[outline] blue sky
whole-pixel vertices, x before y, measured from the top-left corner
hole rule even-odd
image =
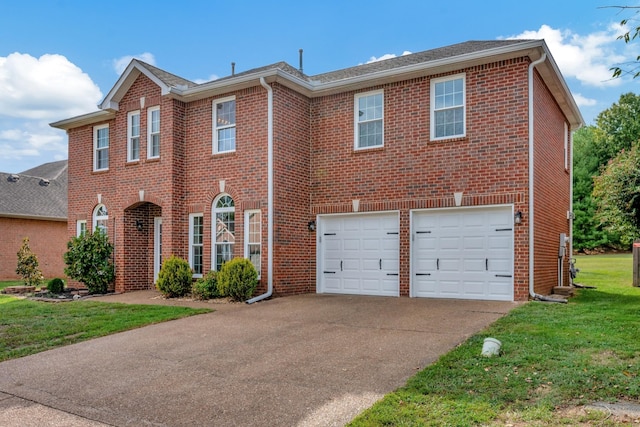
[[[49,127],[48,123],[92,111],[113,86],[131,58],[137,57],[167,71],[197,82],[207,81],[230,74],[231,62],[236,62],[236,73],[283,60],[297,67],[299,49],[304,48],[304,73],[311,75],[348,67],[391,56],[431,49],[469,40],[491,40],[505,38],[544,38],[576,99],[587,124],[591,124],[599,112],[610,107],[622,93],[638,91],[640,79],[610,79],[610,67],[640,55],[640,41],[628,46],[615,38],[621,31],[619,21],[633,12],[601,7],[617,4],[639,6],[640,0],[628,0],[621,3],[604,0],[473,1],[435,2],[421,0],[392,2],[333,0],[317,2],[285,1],[276,2],[232,1],[150,1],[22,0],[3,2],[0,18],[0,171],[16,173],[44,163],[68,158],[66,133]]]

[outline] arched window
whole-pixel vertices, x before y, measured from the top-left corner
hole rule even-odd
[[[93,232],[99,231],[106,234],[108,229],[108,212],[106,206],[100,203],[95,209],[93,215]]]
[[[232,259],[235,240],[235,207],[233,199],[228,194],[223,194],[215,198],[212,209],[212,240],[213,244],[212,253],[213,258],[212,263],[215,270],[219,271],[223,263]]]

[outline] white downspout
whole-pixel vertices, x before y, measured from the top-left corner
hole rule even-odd
[[[536,294],[534,290],[534,112],[533,97],[534,93],[533,88],[533,74],[535,66],[545,61],[547,56],[544,52],[541,57],[529,65],[528,74],[528,112],[529,116],[528,120],[529,144],[529,293],[531,298],[543,301],[567,303],[566,299],[556,299]]]
[[[569,269],[570,285],[573,286],[573,279],[571,276],[571,264],[573,257],[573,172],[573,130],[569,128],[569,144],[570,146],[569,151],[570,155],[569,162],[569,185],[570,191],[569,204],[570,202],[569,209],[570,213],[569,218],[569,251],[568,255],[569,261]]]
[[[267,230],[268,234],[267,249],[267,255],[268,259],[267,264],[267,292],[250,299],[246,302],[249,304],[268,298],[272,295],[273,291],[273,194],[274,192],[273,177],[273,91],[270,85],[267,84],[262,76],[259,83],[267,90],[268,98],[268,166],[268,188],[267,215],[268,219]]]

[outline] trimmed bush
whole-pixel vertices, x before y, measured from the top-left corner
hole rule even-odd
[[[247,258],[235,258],[223,264],[217,275],[217,281],[219,293],[223,296],[227,296],[236,301],[245,301],[253,295],[258,283],[258,275],[256,270],[252,263]]]
[[[49,280],[47,284],[47,291],[48,291],[55,294],[59,294],[63,292],[64,290],[64,283],[62,279],[58,278],[54,278],[50,280]]]
[[[193,284],[192,291],[192,296],[196,299],[200,300],[204,300],[216,298],[220,297],[220,295],[217,286],[217,272],[212,270],[207,273],[207,274],[200,278]]]
[[[158,275],[156,287],[165,297],[182,297],[191,291],[192,279],[192,271],[187,261],[181,258],[171,255],[171,257],[164,262]]]
[[[109,241],[107,235],[99,231],[92,233],[85,233],[78,237],[73,237],[67,244],[68,251],[64,255],[64,260],[67,266],[64,271],[69,278],[82,282],[88,289],[90,294],[103,294],[107,292],[109,285],[113,283],[115,279],[115,268],[112,260],[113,246]]]

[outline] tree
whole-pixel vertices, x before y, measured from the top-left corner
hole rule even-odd
[[[78,237],[74,237],[67,243],[68,251],[64,255],[64,260],[67,265],[65,269],[65,274],[69,277],[85,284],[91,294],[100,293],[106,293],[109,285],[115,280],[115,271],[111,256],[113,251],[113,247],[106,234],[100,231],[92,233],[85,233]]]
[[[613,77],[616,78],[620,77],[624,74],[631,74],[635,78],[640,76],[640,56],[637,56],[635,60],[627,63],[621,64],[623,66],[615,66],[609,69],[613,72]],[[640,26],[636,26],[623,34],[617,37],[618,40],[622,40],[627,44],[640,37]],[[609,6],[607,7],[623,10],[635,10],[633,14],[634,16],[639,13],[640,6]],[[626,18],[620,21],[620,25],[624,27],[628,24],[631,18]]]
[[[573,201],[573,210],[575,217],[573,224],[573,241],[574,249],[580,251],[615,245],[619,241],[615,236],[603,229],[595,217],[597,207],[596,202],[592,195],[594,176],[598,175],[600,167],[599,159],[593,155],[596,135],[598,129],[594,126],[586,126],[575,132],[573,141],[574,145]]]
[[[596,121],[597,126],[595,130],[594,141],[594,150],[590,155],[597,157],[599,167],[604,166],[622,150],[630,149],[633,143],[640,138],[640,96],[633,93],[627,93],[621,95],[617,103],[612,104],[612,106],[598,114]]]
[[[597,201],[598,208],[597,215],[607,229],[620,235],[621,242],[628,247],[633,241],[640,237],[640,143],[635,143],[630,150],[623,150],[613,159],[609,163],[599,176],[595,178],[593,194]]]
[[[22,245],[17,254],[18,261],[16,271],[23,279],[26,285],[31,286],[40,286],[43,276],[39,268],[37,256],[31,251],[29,243],[29,237],[24,237]]]

